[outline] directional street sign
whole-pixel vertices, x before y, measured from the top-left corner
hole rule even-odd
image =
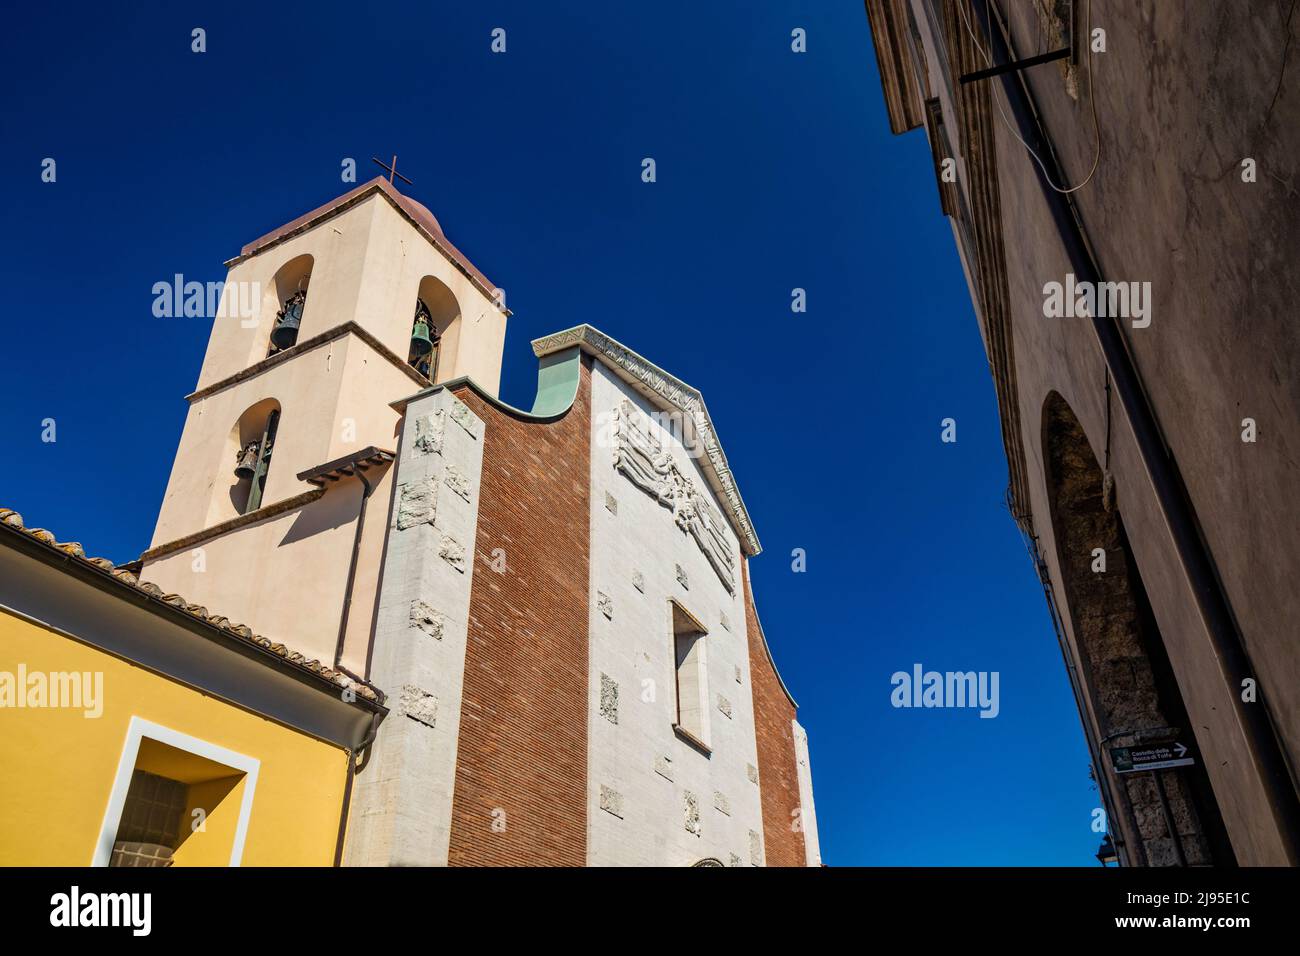
[[[1115,773],[1124,773],[1146,771],[1194,765],[1195,761],[1189,748],[1180,742],[1172,741],[1167,743],[1129,747],[1109,748]]]

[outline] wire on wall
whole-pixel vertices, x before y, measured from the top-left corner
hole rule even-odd
[[[1088,93],[1094,130],[1095,148],[1091,168],[1083,181],[1073,187],[1061,187],[1052,182],[1047,167],[1032,147],[1024,141],[1012,126],[1004,111],[997,89],[997,84],[993,84],[992,97],[1004,127],[1030,154],[1043,172],[1048,185],[1058,193],[1069,194],[1080,190],[1090,182],[1098,169],[1101,155],[1101,141],[1096,106],[1091,49],[1089,49],[1086,66],[1088,78]],[[993,65],[990,51],[983,50],[966,14],[964,0],[958,0],[956,5],[977,52],[984,58],[986,65]],[[1091,0],[1086,0],[1085,21],[1085,42],[1091,31]],[[993,22],[988,12],[990,0],[986,0],[986,17],[991,26]]]

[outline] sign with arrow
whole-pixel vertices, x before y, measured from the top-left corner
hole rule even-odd
[[[1148,771],[1194,765],[1195,761],[1190,749],[1179,741],[1172,741],[1161,744],[1114,748],[1110,748],[1113,768],[1116,773],[1126,773]]]

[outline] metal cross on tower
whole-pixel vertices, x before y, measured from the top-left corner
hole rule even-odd
[[[372,161],[388,172],[390,181],[392,184],[394,176],[402,179],[405,183],[414,185],[413,182],[402,174],[396,173],[396,163],[397,157],[394,153],[391,164],[385,164],[376,157],[372,157]]]

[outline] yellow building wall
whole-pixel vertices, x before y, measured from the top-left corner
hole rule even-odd
[[[243,866],[332,865],[346,779],[346,752],[0,610],[0,671],[16,675],[21,662],[28,672],[102,672],[102,716],[89,718],[81,708],[0,708],[0,866],[31,865],[87,866],[92,860],[133,715],[260,761],[242,861]],[[220,803],[207,820],[202,840],[186,840],[175,855],[175,865],[224,865],[227,861],[245,781],[241,779]],[[220,780],[194,787],[190,799],[203,802],[204,791],[221,790]]]

